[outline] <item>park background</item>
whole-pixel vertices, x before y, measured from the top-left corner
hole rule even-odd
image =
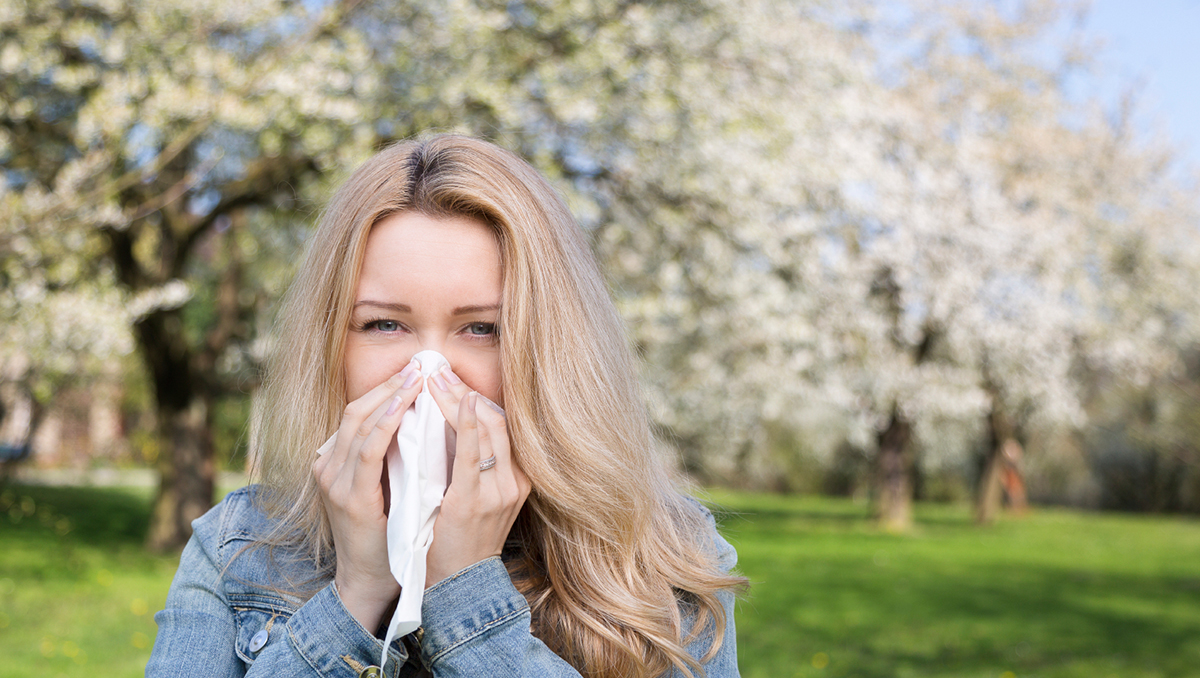
[[[434,128],[480,134],[520,153],[552,179],[586,228],[641,358],[644,390],[664,451],[716,510],[754,586],[738,611],[742,672],[748,676],[1200,676],[1200,356],[1197,319],[1200,259],[1196,155],[1161,118],[1142,75],[1115,70],[1084,5],[1061,2],[822,2],[811,0],[660,2],[240,2],[12,2],[0,7],[0,399],[4,483],[0,497],[0,675],[138,675],[189,522],[253,468],[249,429],[273,311],[326,197],[354,166],[381,145]]]

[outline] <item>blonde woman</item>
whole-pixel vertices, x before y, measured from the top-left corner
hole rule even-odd
[[[624,332],[581,230],[546,180],[518,157],[487,142],[445,134],[397,144],[365,163],[337,193],[318,227],[281,312],[277,350],[269,367],[258,437],[263,482],[233,493],[197,522],[169,594],[147,676],[584,676],[603,678],[642,676],[737,676],[732,600],[744,580],[729,573],[737,557],[704,508],[675,491],[666,473],[651,461],[652,442]],[[424,386],[456,435],[452,471],[428,548],[420,628],[383,648],[381,639],[401,590],[388,566],[386,458],[401,421]],[[444,356],[449,366],[424,378],[413,355],[430,349]],[[329,439],[328,453],[313,454]]]

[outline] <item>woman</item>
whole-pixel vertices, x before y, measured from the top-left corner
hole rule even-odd
[[[546,180],[516,156],[483,141],[446,134],[391,146],[363,165],[336,194],[315,235],[281,313],[277,350],[269,367],[257,440],[263,483],[236,491],[196,523],[159,623],[148,675],[493,676],[737,676],[732,599],[744,580],[727,574],[737,558],[701,505],[676,493],[663,469],[651,462],[652,442],[623,329],[580,229]],[[457,436],[453,469],[429,547],[420,629],[389,645],[381,671],[382,635],[401,589],[388,569],[384,459],[404,414],[426,383],[410,359],[420,350],[438,351],[450,367],[429,377],[428,390]],[[330,453],[313,454],[332,433],[337,433]]]

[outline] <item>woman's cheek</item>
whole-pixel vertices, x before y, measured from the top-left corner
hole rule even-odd
[[[345,365],[347,403],[352,402],[381,384],[404,368],[411,360],[413,353],[405,350],[398,350],[368,345],[364,342],[351,340],[346,344]]]
[[[462,361],[457,365],[451,361],[451,369],[462,379],[465,384],[494,402],[503,406],[501,388],[500,367],[497,355],[496,360],[482,360]]]

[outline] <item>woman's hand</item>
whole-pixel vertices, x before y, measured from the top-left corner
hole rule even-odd
[[[456,433],[456,451],[451,482],[444,497],[434,529],[434,537],[427,557],[426,588],[471,565],[492,556],[500,554],[509,532],[530,490],[530,482],[512,458],[505,417],[501,409],[486,398],[472,391],[448,367],[431,377],[430,392]],[[479,463],[495,456],[495,467],[481,471]]]
[[[421,391],[421,377],[418,363],[412,361],[405,369],[346,406],[333,449],[316,460],[312,468],[319,485],[331,527],[337,561],[334,581],[339,595],[348,612],[373,634],[385,611],[398,597],[400,588],[389,568],[386,531],[387,519],[382,477],[386,452],[394,440],[403,416]]]

